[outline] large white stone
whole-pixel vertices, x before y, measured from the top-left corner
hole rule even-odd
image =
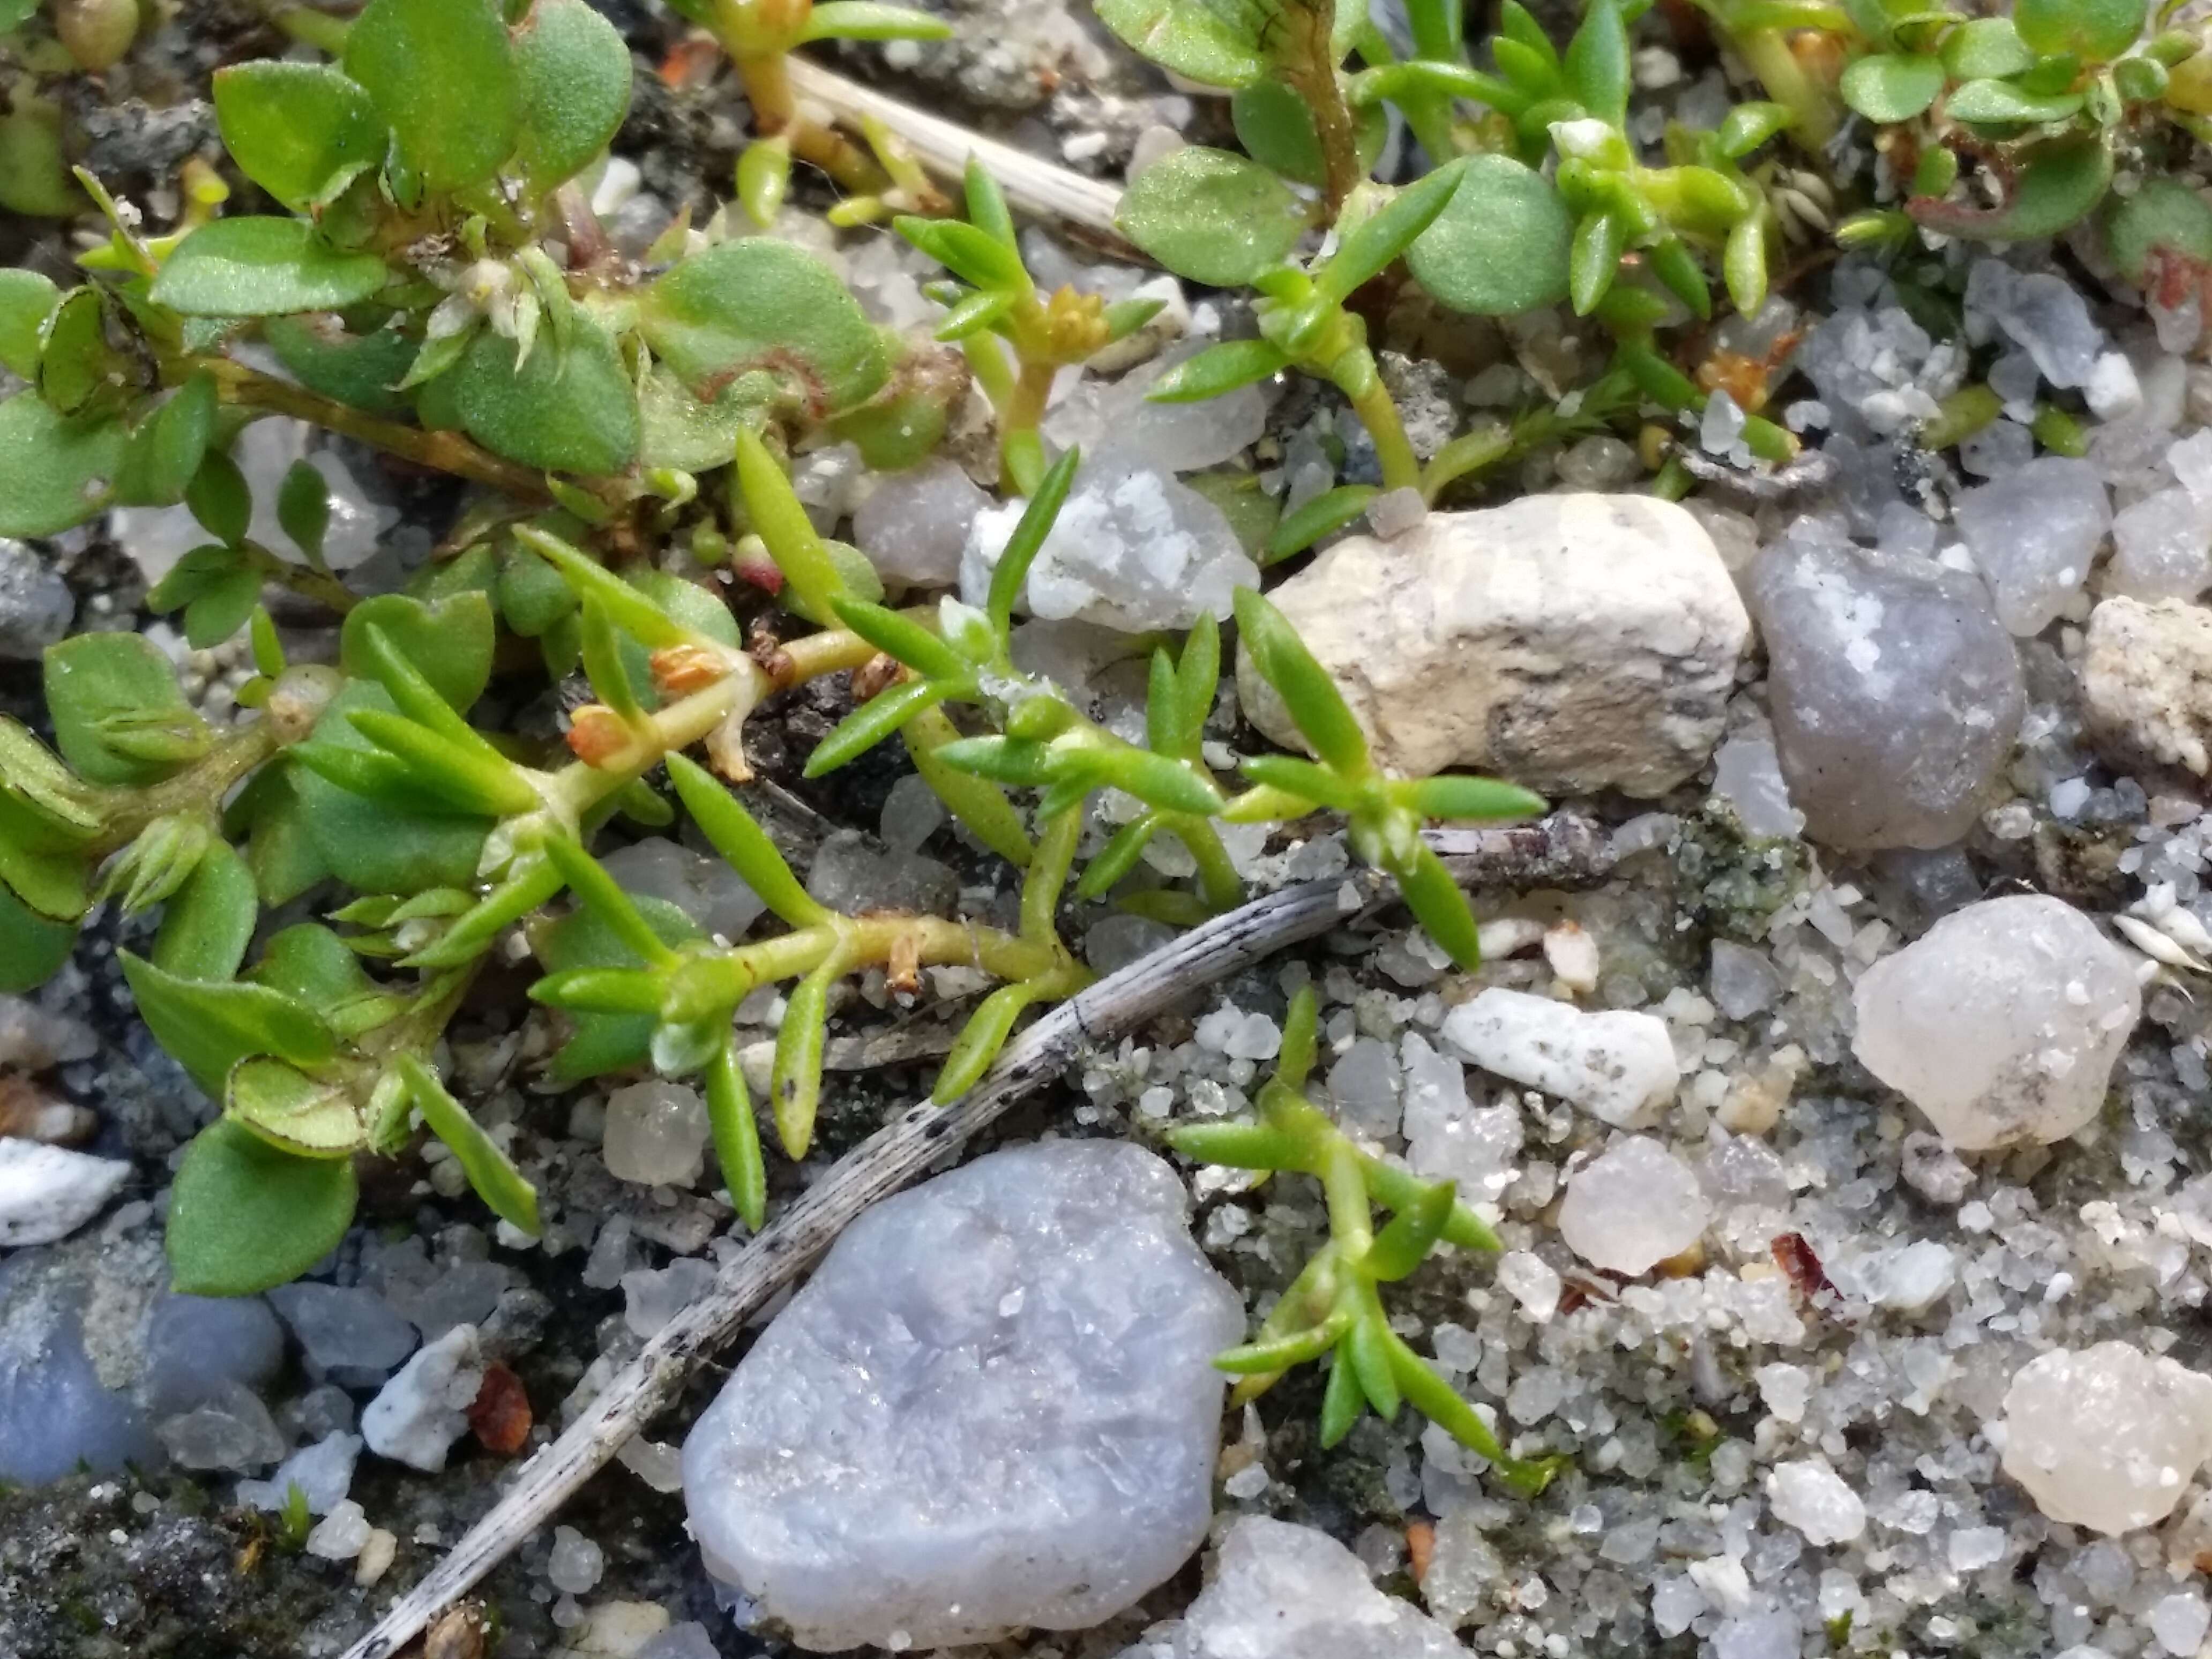
[[[1558,1217],[1561,1237],[1571,1250],[1597,1268],[1634,1277],[1695,1245],[1711,1218],[1711,1206],[1694,1171],[1659,1141],[1645,1136],[1624,1136],[1571,1176]]]
[[[129,1162],[100,1158],[28,1139],[0,1137],[0,1248],[46,1244],[64,1238],[99,1212],[131,1174]]]
[[[2201,777],[2212,775],[2212,609],[2177,599],[2149,603],[2122,596],[2104,599],[2092,614],[2080,671],[2086,724],[2100,752],[2121,769],[2179,768]]]
[[[1181,1621],[1157,1627],[1121,1655],[1120,1659],[1462,1659],[1467,1651],[1446,1628],[1408,1603],[1376,1589],[1359,1559],[1334,1539],[1315,1528],[1255,1516],[1239,1520],[1222,1543],[1217,1572]]]
[[[1017,1626],[1083,1630],[1120,1611],[1174,1572],[1206,1536],[1224,1381],[1210,1358],[1243,1337],[1243,1299],[1214,1273],[1188,1235],[1183,1186],[1162,1160],[1126,1142],[1052,1141],[994,1154],[877,1206],[844,1232],[810,1281],[757,1341],[684,1443],[683,1472],[691,1528],[715,1577],[739,1586],[805,1648],[828,1652],[860,1644],[921,1647],[988,1640]]]
[[[1679,1085],[1679,1067],[1667,1026],[1654,1015],[1623,1011],[1589,1012],[1556,1000],[1494,987],[1449,1012],[1440,1030],[1443,1042],[1460,1057],[1498,1075],[1565,1099],[1616,1127],[1647,1127]]]
[[[2158,1522],[2172,1510],[2200,1465],[2212,1454],[2212,1380],[2165,1357],[2153,1358],[2117,1340],[2078,1351],[2056,1350],[2039,1356],[2014,1375],[2004,1401],[2002,1468],[2051,1519],[2113,1535]]]
[[[1647,495],[1539,495],[1482,512],[1435,514],[1392,541],[1347,537],[1270,595],[1341,689],[1385,765],[1413,775],[1462,766],[1486,769],[1538,789],[1574,793],[1610,787],[1654,797],[1683,781],[1708,759],[1722,732],[1724,705],[1750,629],[1742,602],[1709,533],[1686,510]],[[1237,672],[1242,705],[1264,732],[1288,747],[1298,742],[1286,712],[1244,656]]]
[[[1963,1151],[2061,1140],[2091,1122],[2101,1107],[2113,1066],[2142,1010],[2140,994],[2129,957],[2072,906],[2046,895],[2018,895],[1975,902],[1939,921],[1923,938],[1871,967],[1856,985],[1855,1054],[1876,1077],[1911,1100],[1949,1145]]]

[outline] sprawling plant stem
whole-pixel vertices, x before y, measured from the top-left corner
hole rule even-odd
[[[863,149],[838,132],[801,114],[790,85],[787,54],[742,55],[725,37],[724,42],[743,82],[760,137],[781,136],[788,142],[793,156],[817,167],[846,190],[874,196],[889,186],[890,180]]]
[[[343,403],[220,356],[204,355],[183,357],[171,378],[179,381],[201,370],[213,377],[219,397],[226,403],[289,416],[357,440],[391,454],[537,502],[552,500],[543,473],[491,454],[457,431],[431,431],[368,414]],[[586,483],[582,487],[594,494],[605,494],[608,487]]]

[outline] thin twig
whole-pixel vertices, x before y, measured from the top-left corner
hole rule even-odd
[[[790,85],[803,104],[813,101],[855,127],[866,117],[880,120],[902,140],[929,172],[955,183],[961,179],[971,156],[980,158],[1013,207],[1028,215],[1068,222],[1123,246],[1113,219],[1121,195],[1119,187],[1043,161],[1020,149],[903,103],[793,55],[787,60]]]
[[[1276,890],[1193,930],[1056,1006],[1009,1046],[989,1078],[950,1105],[917,1104],[846,1156],[720,1271],[713,1289],[663,1328],[556,1442],[523,1465],[512,1488],[343,1659],[387,1659],[447,1606],[475,1586],[673,1400],[692,1372],[779,1289],[796,1277],[866,1208],[907,1185],[1030,1092],[1054,1082],[1086,1047],[1111,1042],[1197,989],[1391,900],[1388,882],[1365,871]],[[1490,888],[1592,884],[1610,871],[1613,853],[1604,832],[1588,820],[1561,813],[1530,825],[1504,830],[1443,832],[1435,838],[1455,876],[1465,885]]]

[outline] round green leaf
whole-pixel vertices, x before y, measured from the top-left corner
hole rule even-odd
[[[44,984],[70,956],[78,932],[75,923],[52,920],[31,909],[4,884],[0,884],[0,994],[21,994]]]
[[[389,274],[381,259],[373,253],[339,252],[324,240],[307,220],[260,216],[218,220],[193,231],[171,254],[151,287],[152,301],[186,315],[217,317],[269,316],[340,309],[368,299],[383,288]]]
[[[2081,94],[2071,93],[2050,96],[2030,95],[2004,80],[1984,79],[1966,82],[1954,92],[1946,103],[1946,113],[1955,120],[1979,124],[2032,124],[2065,120],[2081,109],[2083,100]]]
[[[885,344],[838,276],[820,261],[788,242],[766,238],[748,238],[716,246],[678,264],[638,296],[640,329],[653,351],[702,398],[711,403],[726,386],[749,372],[764,368],[796,383],[794,388],[817,418],[864,403],[883,386],[890,371]]]
[[[1574,221],[1551,184],[1536,173],[1503,155],[1471,157],[1449,203],[1407,252],[1408,266],[1421,286],[1442,304],[1462,313],[1501,317],[1556,303],[1567,295]]]
[[[538,0],[514,36],[514,63],[520,82],[523,115],[517,159],[536,188],[547,191],[582,170],[611,142],[628,111],[631,88],[631,59],[621,36],[586,0]]]
[[[1841,76],[1840,89],[1845,102],[1860,114],[1876,123],[1893,123],[1908,119],[1927,109],[1943,88],[1945,76],[1942,61],[1929,57],[1877,53],[1861,58],[1849,66]]]
[[[362,892],[410,895],[434,887],[467,886],[473,882],[490,819],[434,809],[430,804],[404,805],[356,794],[300,764],[291,768],[291,781],[301,804],[307,834],[325,866],[337,878]],[[347,717],[359,708],[396,713],[396,707],[380,684],[357,679],[351,681],[326,709],[313,734],[315,742],[362,751],[375,748]]]
[[[2016,0],[2013,15],[2019,34],[2031,50],[2044,57],[2070,54],[2088,64],[2104,63],[2119,56],[2136,42],[2143,27],[2148,0]]]
[[[2105,224],[2107,246],[2116,266],[2132,283],[2146,287],[2154,274],[2150,269],[2154,253],[2177,256],[2201,265],[2212,266],[2212,207],[2193,189],[2172,179],[2144,181],[2134,195],[2114,202]]]
[[[69,417],[55,410],[32,392],[0,402],[0,536],[22,537],[50,536],[91,518],[105,506],[123,458],[127,436],[121,421],[111,416]]]
[[[2035,56],[2021,39],[2012,20],[2007,17],[1981,17],[1964,21],[1945,39],[1941,55],[1950,77],[1959,81],[2014,76],[2032,67]]]
[[[523,124],[520,79],[507,31],[491,0],[372,0],[348,32],[343,64],[345,73],[365,88],[392,132],[398,153],[429,191],[450,191],[486,180],[512,155]]]
[[[369,629],[378,629],[456,710],[465,714],[482,695],[489,679],[496,637],[489,597],[481,590],[452,594],[431,605],[406,595],[387,594],[365,599],[348,613],[341,633],[340,661],[347,674],[365,679],[374,677],[374,660],[368,652]]]
[[[27,380],[36,375],[41,331],[58,303],[59,291],[52,282],[38,272],[21,268],[0,269],[0,366]]]
[[[1254,159],[1284,178],[1319,188],[1325,181],[1325,163],[1311,110],[1302,97],[1279,81],[1264,80],[1236,92],[1230,107],[1238,141]],[[1388,115],[1378,104],[1357,112],[1356,149],[1363,174],[1372,168],[1388,137]]]
[[[1260,9],[1206,3],[1206,0],[1098,0],[1095,9],[1099,21],[1140,55],[1180,76],[1204,84],[1234,88],[1249,85],[1265,76],[1268,65],[1261,48],[1259,25],[1266,15]]]
[[[349,1161],[301,1158],[279,1152],[228,1118],[217,1120],[192,1140],[177,1172],[167,1225],[167,1248],[173,1291],[198,1297],[252,1295],[298,1278],[337,1247],[351,1222],[357,1201],[356,1177]]]
[[[201,465],[217,421],[217,397],[210,374],[202,370],[150,412],[132,433],[116,483],[115,499],[122,505],[167,506],[179,501]]]
[[[359,174],[384,159],[387,132],[369,95],[355,82],[333,66],[264,58],[216,70],[213,77],[213,99],[225,147],[244,173],[280,202],[297,211],[322,205]]]
[[[244,859],[226,841],[217,838],[210,844],[182,887],[167,901],[152,956],[155,965],[183,979],[226,981],[235,974],[250,942],[258,919],[258,903],[253,877]]]
[[[331,1059],[335,1045],[331,1032],[317,1013],[299,1000],[264,987],[237,981],[204,982],[179,977],[126,951],[118,954],[141,1016],[156,1039],[211,1097],[222,1097],[232,1068],[248,1057],[270,1054],[301,1066],[317,1066]]]
[[[405,374],[419,347],[404,335],[391,328],[358,336],[347,333],[337,318],[325,313],[273,319],[263,326],[262,337],[288,371],[310,389],[368,413],[384,415],[399,414],[409,406],[404,396],[392,390]]]
[[[1193,145],[1176,151],[1139,173],[1126,191],[1115,215],[1116,226],[1137,246],[1176,275],[1218,287],[1243,286],[1286,258],[1307,227],[1306,207],[1288,186],[1257,161],[1225,151]]]
[[[516,342],[487,330],[481,332],[448,377],[459,416],[470,434],[499,455],[544,470],[591,475],[619,473],[637,456],[641,422],[635,391],[613,342],[605,331],[580,314],[572,320],[565,343],[542,337],[518,370]]]
[[[210,738],[205,722],[183,696],[173,662],[157,647],[140,635],[110,632],[77,635],[47,649],[43,660],[44,689],[58,750],[78,775],[92,783],[143,787],[168,776],[207,746]]]

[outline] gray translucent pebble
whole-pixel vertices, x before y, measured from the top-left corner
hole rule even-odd
[[[267,1297],[302,1346],[308,1373],[352,1389],[381,1384],[417,1346],[416,1328],[371,1291],[314,1283],[295,1283],[270,1291]]]
[[[261,1297],[211,1298],[170,1294],[156,1304],[149,1325],[142,1389],[148,1409],[158,1414],[182,1412],[203,1402],[231,1381],[258,1385],[275,1375],[283,1358],[283,1332],[276,1317]]]
[[[128,1395],[105,1387],[85,1349],[76,1310],[52,1310],[51,1318],[9,1309],[10,1270],[32,1267],[21,1258],[0,1268],[0,1480],[33,1486],[62,1478],[82,1464],[99,1474],[118,1471],[128,1462],[156,1461],[160,1451],[144,1414]]]
[[[1992,595],[1999,618],[2015,635],[2034,635],[2049,624],[2085,583],[2097,551],[2112,522],[2107,492],[2097,469],[2086,460],[2045,455],[1998,480],[1964,492],[1956,502],[1956,526]]]
[[[87,1238],[50,1249],[24,1249],[0,1259],[0,1480],[33,1486],[60,1478],[82,1464],[99,1474],[114,1473],[128,1463],[158,1464],[163,1453],[152,1424],[236,1388],[250,1389],[267,1381],[281,1359],[282,1344],[266,1309],[256,1301],[216,1301],[169,1294],[159,1239],[148,1234],[111,1243]]]
[[[241,1505],[272,1512],[283,1509],[290,1487],[298,1486],[312,1515],[326,1515],[347,1497],[363,1441],[359,1436],[340,1431],[293,1451],[264,1480],[240,1480],[236,1497]]]
[[[618,849],[601,860],[624,891],[635,896],[658,898],[676,906],[707,933],[736,942],[765,910],[765,905],[736,872],[720,858],[696,852],[665,837],[653,837]]]
[[[947,865],[911,851],[877,850],[857,831],[836,831],[823,841],[808,873],[807,891],[822,904],[848,914],[894,910],[940,915],[950,912],[958,898],[958,877]]]
[[[204,1471],[257,1472],[279,1462],[285,1453],[284,1441],[269,1412],[255,1393],[243,1385],[231,1382],[189,1410],[161,1421],[155,1431],[171,1456],[184,1468]]]
[[[2026,705],[2015,647],[1977,577],[1929,562],[1859,550],[1816,526],[1803,526],[1760,555],[1751,573],[1751,601],[1767,647],[1776,742],[1792,802],[1805,815],[1808,836],[1838,848],[1937,848],[1959,839],[1974,823],[1984,790],[2010,750]]]
[[[883,576],[920,586],[951,586],[957,581],[962,555],[974,520],[993,500],[971,480],[957,461],[934,455],[910,469],[886,474],[854,514],[854,542]]]
[[[737,1584],[805,1648],[828,1652],[866,1644],[921,1647],[988,1640],[1017,1626],[1083,1630],[1121,1610],[1174,1572],[1206,1536],[1224,1381],[1210,1359],[1243,1335],[1243,1300],[1207,1264],[1188,1235],[1184,1188],[1162,1160],[1127,1143],[1054,1141],[998,1152],[875,1206],[842,1235],[808,1284],[762,1336],[685,1442],[683,1462],[690,1523],[714,1577]]]

